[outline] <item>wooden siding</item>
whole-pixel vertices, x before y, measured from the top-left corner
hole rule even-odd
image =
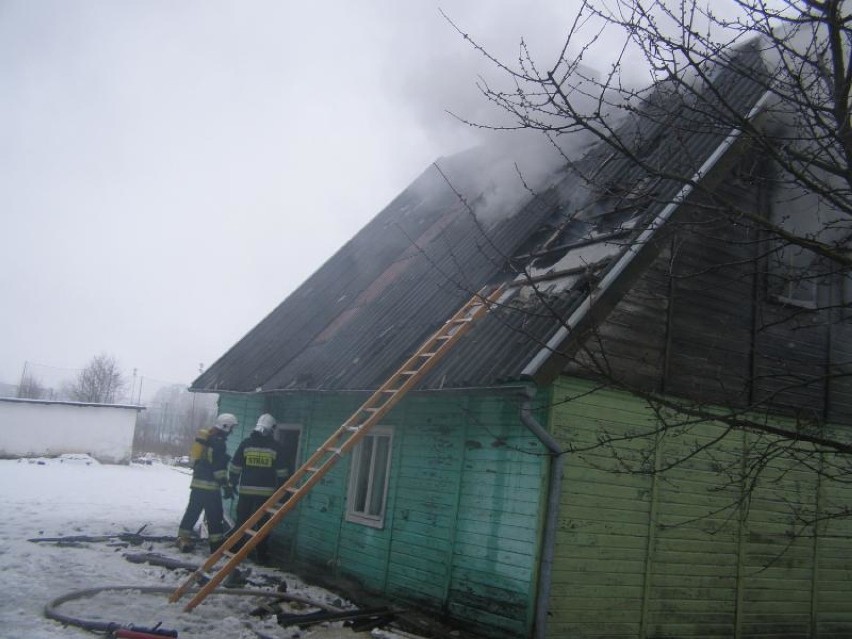
[[[592,383],[564,377],[557,383],[552,413],[553,433],[568,452],[563,488],[550,607],[549,637],[721,637],[782,639],[850,636],[852,629],[852,522],[848,517],[832,517],[813,526],[813,520],[844,509],[852,496],[852,486],[813,471],[814,464],[846,468],[846,461],[792,452],[763,436],[725,431],[721,426],[705,424],[602,444],[607,438],[650,433],[657,422],[654,412],[645,404],[624,393],[594,388]],[[768,463],[758,472],[743,476],[758,455]]]
[[[667,349],[667,318],[671,280],[669,273],[670,250],[666,247],[660,256],[626,294],[586,343],[585,348],[579,351],[574,361],[570,362],[564,371],[569,374],[585,376],[616,376],[627,384],[655,388],[661,385]]]
[[[755,278],[759,266],[756,261],[758,236],[753,228],[732,225],[728,216],[691,210],[678,226],[676,256],[671,265],[671,305],[669,325],[668,367],[662,389],[675,395],[697,398],[705,402],[742,405],[750,399],[750,363],[754,318]],[[748,202],[749,197],[743,190],[729,187],[729,197]]]
[[[218,402],[218,413],[232,413],[238,420],[239,424],[233,431],[227,441],[228,450],[232,455],[242,439],[250,433],[254,427],[258,418],[265,410],[265,398],[260,395],[238,394],[220,394]]]
[[[814,568],[814,605],[817,614],[814,634],[822,639],[838,639],[850,636],[848,618],[843,609],[850,604],[849,585],[852,581],[852,542],[845,519],[824,518],[818,525],[818,535],[814,542],[817,548],[818,561]],[[818,500],[820,512],[849,511],[852,500],[852,484],[835,481],[821,481],[819,485]],[[836,455],[824,455],[822,460],[823,468],[829,473],[831,469],[848,467],[849,462]]]
[[[285,566],[293,566],[329,579],[344,578],[391,599],[415,603],[497,637],[528,637],[533,621],[540,537],[546,499],[548,459],[540,444],[519,421],[520,400],[515,393],[471,394],[454,393],[410,395],[384,421],[394,432],[386,517],[383,528],[374,528],[345,520],[350,460],[345,459],[314,488],[273,536]],[[268,408],[279,421],[303,424],[303,456],[310,453],[364,400],[356,394],[270,395]]]
[[[620,384],[723,405],[743,406],[762,401],[778,412],[852,425],[852,326],[848,309],[834,309],[843,302],[840,277],[826,277],[819,279],[819,311],[782,303],[767,290],[766,260],[758,257],[769,249],[765,239],[752,227],[731,224],[729,216],[695,209],[683,211],[669,230],[668,244],[579,350],[564,372],[573,376],[616,379]],[[729,198],[759,207],[754,195],[732,183],[725,187]]]
[[[596,447],[599,436],[614,435],[633,430],[637,433],[652,426],[652,417],[647,410],[615,393],[602,392],[587,399],[577,399],[560,407],[558,394],[552,419],[554,436],[565,446],[571,446],[576,452],[570,454],[565,465],[553,575],[548,635],[552,637],[582,637],[587,636],[638,637],[641,626],[648,540],[648,523],[651,516],[651,492],[654,485],[650,477],[618,472],[619,459],[639,460],[649,454],[647,443],[640,439],[625,442],[612,448],[600,449]],[[556,387],[563,397],[570,390]],[[602,411],[599,402],[608,407]]]
[[[769,401],[772,405],[793,412],[805,410],[805,418],[824,419],[826,410],[826,378],[829,350],[827,314],[788,307],[779,303],[770,301],[760,306],[756,346],[755,379],[756,399]]]

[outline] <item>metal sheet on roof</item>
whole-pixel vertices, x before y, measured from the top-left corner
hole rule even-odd
[[[195,381],[193,388],[213,391],[336,390],[376,389],[458,307],[485,284],[521,277],[528,281],[505,306],[482,319],[423,383],[424,388],[487,386],[519,379],[524,368],[560,327],[560,321],[574,309],[641,230],[664,208],[731,131],[713,124],[719,119],[692,107],[713,108],[712,102],[684,101],[677,109],[668,104],[662,115],[633,122],[644,154],[639,164],[600,145],[575,165],[557,170],[541,193],[483,223],[473,212],[480,192],[459,197],[460,185],[477,184],[470,176],[482,171],[488,155],[477,149],[442,162],[444,176],[432,166],[334,255],[320,269]],[[730,103],[746,114],[764,89],[743,74],[722,73],[716,78]],[[594,171],[598,189],[590,195],[585,178]],[[658,101],[677,99],[661,90]],[[746,62],[757,65],[756,53]],[[660,180],[660,172],[674,177]]]

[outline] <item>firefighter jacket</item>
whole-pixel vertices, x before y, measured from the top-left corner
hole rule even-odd
[[[289,475],[289,470],[285,465],[283,450],[277,441],[271,436],[261,434],[257,432],[252,432],[249,437],[241,442],[231,461],[229,473],[231,482],[235,487],[239,481],[239,495],[269,496],[273,494],[278,487],[284,483]]]
[[[189,488],[202,490],[217,491],[227,485],[227,470],[229,457],[226,451],[226,434],[219,431],[213,431],[206,435],[205,441],[199,442],[204,445],[198,460],[194,463],[192,480]]]

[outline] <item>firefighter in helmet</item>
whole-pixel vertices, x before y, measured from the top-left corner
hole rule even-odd
[[[238,422],[235,416],[229,413],[222,413],[211,428],[200,430],[196,437],[191,453],[193,471],[188,505],[179,526],[177,547],[185,553],[193,549],[192,533],[194,525],[203,511],[207,522],[210,550],[212,554],[224,541],[224,530],[222,497],[229,499],[233,497],[233,493],[228,483],[227,470],[229,457],[226,451],[226,439]]]
[[[230,483],[238,494],[236,513],[236,527],[240,526],[288,479],[289,473],[282,448],[274,436],[276,421],[271,414],[263,414],[259,418],[253,431],[238,447],[231,462],[229,470]],[[256,549],[257,561],[268,562],[268,537],[260,541]],[[258,528],[268,519],[268,515],[259,521]]]

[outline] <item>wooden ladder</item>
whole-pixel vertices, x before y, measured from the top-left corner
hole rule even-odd
[[[246,557],[256,545],[272,532],[285,515],[291,511],[316,483],[378,423],[404,395],[420,381],[470,328],[473,322],[483,315],[496,303],[503,291],[502,284],[486,293],[487,287],[479,291],[468,301],[433,335],[313,453],[311,457],[251,516],[181,585],[170,596],[169,602],[177,602],[194,584],[206,581],[184,608],[187,613],[201,603]],[[268,514],[270,518],[255,531],[255,526]],[[223,557],[226,561],[216,572],[211,572]]]

